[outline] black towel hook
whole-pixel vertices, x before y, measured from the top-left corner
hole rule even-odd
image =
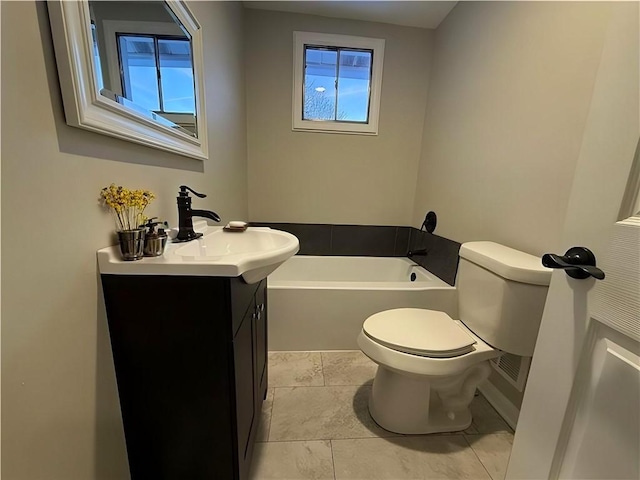
[[[599,280],[605,279],[605,273],[600,269],[596,267],[596,259],[594,254],[586,247],[572,247],[562,256],[550,253],[542,255],[542,264],[546,267],[555,269],[560,268],[564,270],[570,277],[578,279],[585,279],[591,276]]]

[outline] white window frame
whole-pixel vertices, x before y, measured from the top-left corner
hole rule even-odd
[[[293,99],[292,103],[293,131],[319,132],[347,134],[378,135],[379,110],[382,81],[385,39],[295,31],[294,35],[293,84]],[[304,74],[304,45],[314,45],[347,48],[373,50],[373,59],[369,97],[369,112],[368,123],[349,122],[326,120],[306,120],[302,119],[303,111]]]

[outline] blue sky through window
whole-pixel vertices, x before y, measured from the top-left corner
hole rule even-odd
[[[305,51],[305,70],[304,119],[315,120],[335,120],[357,122],[368,122],[369,97],[371,73],[372,52],[335,48],[306,46]]]
[[[123,92],[128,99],[148,110],[178,113],[195,113],[194,85],[190,44],[189,40],[160,38],[149,36],[133,36],[121,35],[119,39],[120,55],[123,71]],[[161,83],[157,81],[160,74]]]

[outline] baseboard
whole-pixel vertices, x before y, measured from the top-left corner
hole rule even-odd
[[[484,396],[487,400],[503,418],[509,426],[515,430],[519,416],[520,410],[514,405],[489,381],[485,381],[477,388]]]

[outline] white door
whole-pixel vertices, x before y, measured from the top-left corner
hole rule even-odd
[[[571,279],[560,269],[553,274],[507,472],[507,479],[640,479],[640,217],[638,200],[640,183],[639,138],[639,21],[638,2],[616,2],[611,4],[610,23],[603,51],[576,171],[564,227],[563,243],[558,254],[573,246],[583,246],[592,250],[606,275],[603,281]]]

